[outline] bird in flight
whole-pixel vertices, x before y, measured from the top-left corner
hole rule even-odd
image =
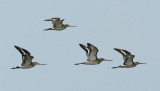
[[[44,21],[52,21],[53,27],[53,28],[44,29],[47,31],[48,30],[53,30],[60,31],[66,29],[68,27],[75,27],[77,26],[72,26],[68,24],[63,24],[64,19],[60,20],[60,18],[53,18],[49,19],[45,19]]]
[[[113,69],[116,68],[130,68],[134,67],[139,64],[144,64],[146,63],[134,62],[133,59],[135,56],[136,55],[132,55],[129,51],[121,49],[115,48],[113,49],[122,54],[124,62],[123,65],[121,65],[117,67],[112,67]]]
[[[82,64],[89,65],[94,65],[99,64],[103,61],[112,61],[114,60],[109,60],[102,58],[97,58],[97,55],[98,51],[97,47],[96,47],[93,45],[89,43],[87,43],[87,46],[83,45],[84,44],[79,44],[81,48],[85,50],[87,58],[87,61],[86,62],[78,63],[74,64],[77,65]]]
[[[45,64],[41,64],[37,62],[32,62],[32,60],[34,57],[30,55],[30,54],[27,50],[17,46],[13,46],[21,53],[22,57],[22,62],[21,66],[19,66],[11,68],[12,69],[19,69],[17,68],[25,69],[34,67],[36,65],[47,65]]]

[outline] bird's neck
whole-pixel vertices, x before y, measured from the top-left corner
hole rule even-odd
[[[98,61],[98,65],[99,64],[103,61],[100,59],[96,60]]]

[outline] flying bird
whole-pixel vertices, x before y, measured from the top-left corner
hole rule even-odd
[[[124,62],[123,65],[121,65],[117,67],[112,67],[113,69],[116,68],[130,68],[134,67],[139,64],[144,64],[146,63],[134,62],[133,59],[135,56],[136,55],[132,55],[129,51],[121,49],[115,48],[113,49],[115,50],[122,54]]]
[[[22,62],[21,66],[19,66],[11,68],[12,69],[19,69],[17,68],[25,69],[34,67],[36,65],[47,65],[45,64],[41,64],[37,62],[32,62],[32,60],[34,57],[30,55],[30,54],[27,50],[17,46],[13,46],[22,54]]]
[[[44,21],[52,21],[53,27],[53,28],[44,29],[47,31],[48,30],[53,30],[60,31],[66,29],[68,27],[75,27],[77,26],[72,26],[68,24],[63,24],[64,19],[60,20],[60,18],[53,18],[49,19],[45,19]]]
[[[102,58],[97,58],[97,55],[98,51],[97,47],[96,47],[93,45],[89,43],[87,43],[87,46],[83,45],[84,44],[79,44],[81,48],[85,50],[87,58],[87,62],[77,63],[75,65],[83,64],[88,65],[94,65],[99,64],[103,61],[112,61],[114,60],[109,60]]]

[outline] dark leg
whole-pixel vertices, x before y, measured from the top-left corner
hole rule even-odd
[[[85,64],[85,62],[81,63],[77,63],[73,65],[76,65]]]

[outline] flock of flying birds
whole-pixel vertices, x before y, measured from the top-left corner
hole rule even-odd
[[[103,61],[112,61],[114,60],[109,60],[102,58],[97,58],[98,48],[93,45],[89,43],[87,43],[87,46],[82,44],[79,44],[82,49],[86,52],[87,60],[86,62],[78,63],[74,64],[77,65],[83,64],[88,65],[95,65],[99,64]],[[24,69],[31,68],[35,66],[36,65],[47,65],[45,64],[41,64],[37,62],[32,62],[33,56],[31,56],[30,52],[25,49],[21,48],[22,47],[15,46],[16,49],[21,53],[22,57],[22,62],[21,66],[19,66],[11,68],[12,69],[20,69],[18,68]],[[116,68],[130,68],[134,67],[139,64],[144,64],[146,63],[134,62],[133,59],[135,56],[136,55],[131,54],[129,51],[121,49],[115,48],[113,49],[122,54],[124,62],[123,65],[118,66],[116,67],[112,67],[113,69]],[[48,30],[53,30],[60,31],[66,29],[68,27],[75,27],[77,26],[72,26],[67,24],[63,24],[64,19],[60,20],[60,18],[53,18],[49,19],[45,19],[44,21],[52,21],[53,27],[53,28],[44,29],[47,31]]]

